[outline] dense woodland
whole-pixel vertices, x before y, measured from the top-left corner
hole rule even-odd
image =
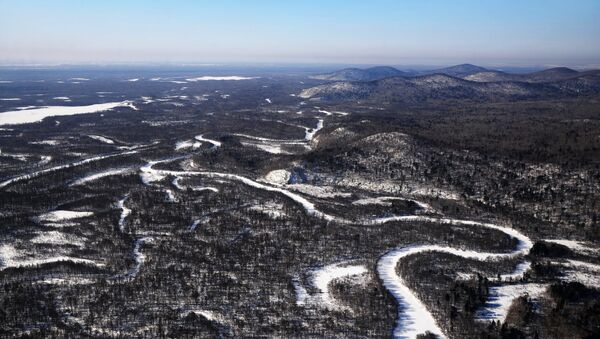
[[[414,245],[436,245],[480,252],[509,253],[519,242],[501,230],[435,221],[445,217],[504,225],[526,235],[534,245],[526,255],[499,260],[477,260],[433,251],[412,255],[400,261],[394,270],[420,299],[446,335],[455,338],[592,338],[600,336],[600,293],[598,289],[600,233],[600,115],[597,94],[556,99],[498,100],[439,99],[416,104],[391,103],[383,108],[371,100],[326,102],[295,96],[310,86],[328,84],[327,80],[273,75],[245,81],[168,83],[144,81],[131,85],[112,79],[100,79],[81,86],[0,85],[19,98],[46,89],[52,96],[81,94],[80,105],[93,102],[94,93],[112,88],[106,100],[133,100],[137,111],[124,107],[98,114],[48,118],[39,123],[9,126],[0,130],[0,182],[12,181],[0,189],[0,336],[46,338],[78,337],[145,338],[250,337],[346,338],[391,337],[402,307],[386,288],[376,265],[389,250]],[[519,296],[513,299],[504,321],[481,321],[476,318],[496,287],[544,284],[542,296]],[[318,270],[335,263],[365,267],[365,273],[329,281],[328,303],[315,302],[323,292],[312,282]],[[546,239],[570,239],[584,242],[591,250],[580,251]],[[54,211],[88,213],[72,219],[54,221],[44,214]],[[532,265],[520,278],[502,280],[524,259]],[[412,221],[371,222],[385,217],[420,216]],[[253,184],[207,173],[235,174],[252,180]],[[310,213],[297,196],[310,202],[317,211],[333,218]],[[281,182],[273,182],[269,174],[279,170],[288,174]],[[119,173],[86,180],[89,176],[117,168]],[[304,136],[322,121],[323,126],[311,139]],[[309,301],[300,302],[299,286],[304,288]],[[588,268],[572,268],[571,261],[588,263]],[[108,157],[84,163],[80,161],[100,156]],[[395,199],[374,203],[381,196]],[[213,142],[198,141],[199,134]],[[109,143],[89,135],[109,138]],[[47,263],[43,259],[64,258]]]

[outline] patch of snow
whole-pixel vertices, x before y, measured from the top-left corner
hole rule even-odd
[[[88,135],[88,137],[92,138],[92,139],[100,141],[104,143],[110,144],[114,144],[114,141],[110,139],[103,136],[97,135]]]
[[[194,78],[185,79],[190,82],[203,81],[235,81],[246,80],[257,79],[257,77],[253,77],[233,76],[203,76]]]
[[[40,215],[35,218],[38,222],[45,223],[57,223],[91,216],[95,213],[88,211],[80,211],[58,210],[48,212]]]
[[[92,174],[76,180],[71,183],[70,186],[76,186],[80,185],[100,179],[106,177],[111,176],[120,175],[131,172],[133,168],[118,168],[116,169],[110,169],[105,171]]]
[[[113,157],[134,154],[138,151],[127,151],[127,152],[98,156],[90,158],[67,164],[54,167],[31,173],[17,176],[7,180],[0,182],[0,188],[2,188],[17,182],[34,178],[44,174],[53,172],[55,171],[78,166],[101,160]]]
[[[84,239],[68,234],[62,232],[56,231],[47,231],[40,234],[30,240],[32,243],[39,244],[64,245],[70,245],[79,247],[83,247],[85,242]]]
[[[65,256],[61,256],[38,258],[24,258],[20,259],[21,255],[17,251],[14,246],[7,244],[0,246],[0,257],[1,269],[12,267],[18,268],[19,267],[28,267],[60,262],[68,262],[84,264],[98,267],[102,267],[105,265],[92,260],[87,259]]]
[[[57,140],[44,140],[40,141],[30,142],[30,144],[41,145],[49,145],[53,146],[61,144],[61,141]]]
[[[271,171],[264,176],[263,180],[268,183],[275,185],[284,185],[288,183],[290,179],[291,175],[289,171],[282,169],[278,169],[280,170],[275,170]]]
[[[600,249],[591,247],[584,242],[564,239],[545,239],[542,241],[546,242],[558,244],[565,246],[577,253],[580,253],[586,255],[591,255],[598,254]]]
[[[523,284],[496,286],[489,288],[489,292],[488,299],[483,307],[476,311],[475,319],[479,321],[497,321],[504,322],[508,313],[510,307],[514,300],[522,296],[527,296],[535,301],[537,299],[547,290],[548,284],[532,284]]]
[[[125,206],[125,202],[128,198],[128,194],[126,196],[119,200],[118,203],[118,208],[120,208],[121,212],[118,224],[119,225],[119,229],[123,234],[125,227],[125,221],[126,219],[130,214],[132,210],[128,208]]]
[[[343,307],[337,303],[335,301],[330,294],[329,289],[329,284],[333,281],[344,277],[362,275],[367,273],[367,268],[363,265],[349,265],[342,263],[328,265],[313,271],[312,285],[318,290],[317,299],[318,299],[317,303],[322,306],[329,309],[342,309]]]
[[[3,112],[0,115],[0,125],[33,123],[42,121],[44,118],[52,116],[66,116],[80,114],[87,114],[110,110],[119,107],[127,107],[138,110],[130,101],[124,101],[122,102],[115,102],[89,105],[87,106],[50,106],[32,109]]]
[[[222,146],[222,143],[216,140],[204,138],[203,135],[199,135],[195,136],[195,139],[201,142],[207,142],[212,144],[214,149]]]

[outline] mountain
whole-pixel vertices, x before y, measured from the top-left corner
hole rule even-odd
[[[434,100],[462,99],[471,100],[507,100],[530,99],[546,97],[555,97],[594,93],[600,93],[600,72],[589,72],[582,76],[559,81],[543,83],[531,83],[520,81],[486,82],[476,82],[442,74],[436,74],[414,77],[393,77],[371,82],[339,82],[312,87],[304,90],[300,93],[300,97],[307,99],[313,99],[318,98],[325,101],[356,100],[371,100],[381,102],[416,103]]]
[[[407,76],[412,74],[403,72],[395,68],[387,66],[378,66],[365,69],[353,68],[348,68],[333,72],[311,76],[314,79],[334,81],[369,81],[378,80],[389,77],[398,76]]]
[[[533,83],[539,83],[556,81],[570,79],[584,74],[565,67],[556,67],[537,72],[525,74],[512,74],[499,71],[485,71],[472,74],[464,77],[465,80],[480,82],[514,81],[517,81]]]
[[[482,67],[470,64],[462,64],[458,65],[434,70],[425,72],[424,74],[437,74],[435,73],[443,74],[455,77],[463,77],[480,72],[484,72],[488,71],[487,69]]]

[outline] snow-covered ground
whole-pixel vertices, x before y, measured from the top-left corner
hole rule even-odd
[[[22,175],[17,176],[7,180],[0,182],[0,189],[20,181],[29,180],[37,177],[44,174],[68,168],[79,166],[93,162],[105,159],[119,156],[135,154],[138,151],[126,151],[126,152],[97,156],[74,162],[67,164],[54,167]]]
[[[357,205],[375,205],[388,206],[392,206],[392,203],[390,201],[398,200],[399,201],[410,201],[414,203],[422,209],[427,210],[433,210],[431,206],[428,204],[417,200],[404,198],[400,197],[390,196],[379,196],[381,197],[367,198],[359,199],[351,203]]]
[[[484,306],[476,311],[475,319],[481,321],[497,321],[504,322],[508,313],[510,306],[514,300],[522,296],[527,296],[534,301],[540,297],[547,289],[548,285],[546,284],[522,284],[508,285],[489,287],[489,296]]]
[[[315,134],[322,129],[324,125],[324,120],[319,118],[316,128],[312,129],[306,128],[305,136],[305,140],[310,141],[314,138]]]
[[[436,245],[412,245],[393,249],[380,258],[377,264],[377,271],[385,287],[396,299],[400,305],[398,319],[394,332],[394,336],[400,338],[412,338],[421,333],[429,331],[441,337],[446,337],[426,306],[406,284],[402,276],[396,273],[396,268],[399,261],[408,256],[430,251],[447,253],[465,258],[481,260],[495,260],[509,258],[527,254],[533,245],[528,237],[514,229],[487,223],[445,218],[437,218],[414,216],[386,218],[386,221],[395,220],[421,220],[456,225],[466,225],[482,227],[498,230],[509,235],[518,240],[518,245],[513,251],[505,253],[489,253],[470,250],[457,249],[452,247]],[[512,275],[521,275],[525,265],[518,265]]]
[[[585,255],[597,255],[600,253],[600,249],[584,243],[586,242],[563,239],[545,239],[542,241],[546,242],[559,244],[567,247],[573,251],[573,252]]]
[[[257,79],[257,77],[232,76],[203,76],[199,77],[185,79],[190,82],[203,81],[235,81],[246,80]]]
[[[600,286],[600,265],[595,264],[576,260],[569,259],[564,262],[552,262],[552,264],[559,265],[563,267],[562,273],[564,274],[559,278],[564,281],[574,282],[578,282],[591,287],[596,287]]]
[[[151,184],[157,181],[163,180],[168,174],[176,177],[195,176],[205,176],[211,178],[216,178],[236,181],[255,188],[282,194],[286,196],[302,206],[305,210],[307,214],[330,221],[335,218],[320,211],[315,208],[314,204],[303,197],[299,195],[278,187],[274,187],[263,184],[242,176],[234,174],[213,172],[187,171],[179,171],[157,170],[152,167],[160,161],[152,161],[140,168],[141,172],[140,174],[145,184]],[[175,159],[162,160],[165,161],[172,161]]]
[[[250,207],[249,210],[261,212],[267,215],[272,218],[282,218],[286,216],[287,215],[285,212],[283,204],[276,203],[272,202],[266,202],[268,203],[263,203],[259,205],[255,205]]]
[[[132,168],[117,168],[115,169],[111,169],[101,172],[96,173],[83,177],[72,182],[69,186],[76,186],[84,184],[98,180],[102,178],[112,176],[121,175],[132,172]]]
[[[318,291],[316,298],[315,303],[329,309],[341,309],[344,308],[331,297],[329,290],[329,284],[338,279],[348,277],[353,277],[363,275],[367,273],[367,268],[363,265],[348,265],[343,263],[334,264],[328,265],[313,271],[312,284]]]
[[[21,124],[39,122],[43,120],[44,118],[52,116],[67,116],[71,115],[95,113],[110,110],[117,107],[127,107],[138,110],[131,101],[123,101],[121,102],[115,102],[96,104],[85,106],[50,106],[31,109],[4,112],[0,112],[0,125]]]
[[[47,231],[39,234],[30,240],[32,243],[39,244],[62,245],[68,245],[80,247],[83,247],[85,243],[84,239],[76,236],[58,231]]]
[[[103,268],[104,264],[99,262],[87,259],[60,255],[51,257],[46,256],[39,258],[26,256],[18,251],[13,245],[5,244],[0,247],[0,270],[12,267],[27,267],[59,262],[68,262],[84,264]]]
[[[108,144],[114,144],[114,141],[106,137],[98,135],[89,135],[87,136],[95,140]]]
[[[194,149],[194,150],[199,148],[201,145],[201,143],[199,142],[195,142],[192,140],[185,140],[183,141],[178,141],[176,144],[175,149],[176,151],[190,149],[190,148]]]
[[[194,138],[198,141],[203,142],[207,142],[213,145],[213,148],[217,148],[222,146],[222,143],[216,140],[204,138],[203,135],[198,135]]]
[[[72,220],[77,219],[88,217],[93,215],[94,213],[90,211],[80,211],[58,210],[48,212],[40,215],[35,218],[38,222],[48,224],[46,223],[50,223],[54,224]]]
[[[119,226],[119,230],[124,233],[125,227],[125,222],[126,218],[130,215],[131,211],[131,209],[127,208],[125,205],[126,200],[128,199],[128,194],[118,201],[118,208],[121,209],[121,212],[118,224]]]
[[[134,246],[133,254],[133,258],[135,262],[134,266],[125,274],[117,277],[127,280],[135,279],[139,273],[146,259],[146,255],[141,252],[141,246],[154,240],[150,237],[144,237],[136,239]]]

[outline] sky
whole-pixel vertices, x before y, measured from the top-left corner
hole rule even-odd
[[[600,0],[301,0],[163,0],[146,1],[136,0],[0,0],[0,64],[197,63],[283,63],[423,65],[448,65],[468,62],[483,65],[505,65],[510,66],[555,65],[600,67]]]

